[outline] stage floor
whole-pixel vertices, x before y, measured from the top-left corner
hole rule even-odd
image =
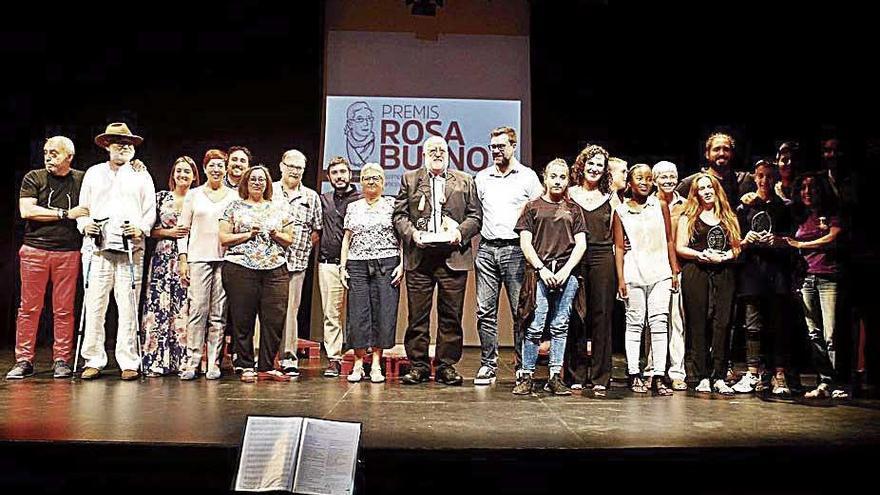
[[[474,387],[473,376],[479,365],[479,350],[467,348],[458,370],[467,378],[463,387],[450,387],[433,383],[407,387],[393,381],[383,384],[357,383],[321,377],[323,360],[301,360],[303,375],[294,382],[246,384],[229,375],[218,381],[181,382],[177,377],[152,378],[123,383],[114,370],[94,381],[52,379],[48,363],[49,349],[40,349],[36,376],[20,381],[0,380],[0,441],[85,442],[234,447],[239,444],[247,415],[306,416],[363,423],[362,446],[366,449],[417,449],[440,450],[473,449],[611,449],[790,447],[845,447],[880,444],[880,400],[821,401],[816,403],[766,401],[751,395],[703,398],[689,392],[667,397],[633,394],[625,389],[615,389],[604,399],[593,398],[588,391],[565,398],[541,394],[531,397],[512,396],[511,351],[503,349],[499,379],[494,386]],[[6,349],[0,356],[3,373],[13,364],[12,352]],[[619,355],[616,359],[615,375],[622,372]]]

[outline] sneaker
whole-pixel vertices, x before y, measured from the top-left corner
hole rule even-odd
[[[737,393],[750,393],[754,391],[756,386],[760,381],[757,375],[753,374],[750,372],[746,372],[736,384],[731,388]]]
[[[791,391],[787,383],[786,377],[784,373],[776,373],[771,380],[771,393],[776,396],[790,395]]]
[[[481,366],[476,375],[474,381],[474,385],[489,385],[495,381],[496,375],[496,371],[488,366]]]
[[[53,367],[53,378],[70,378],[72,375],[72,369],[66,361],[58,359],[54,362]]]
[[[299,376],[300,373],[297,367],[297,360],[293,358],[292,354],[286,353],[284,358],[279,363],[283,373],[288,376],[295,377]]]
[[[11,370],[7,373],[6,378],[7,380],[16,379],[22,379],[34,375],[34,370],[33,366],[30,362],[22,360],[17,362]]]
[[[708,378],[703,378],[696,387],[695,391],[699,393],[711,393],[712,389],[711,388],[710,382]]]
[[[335,378],[340,376],[341,370],[341,362],[336,360],[331,360],[328,365],[328,366],[323,373],[323,376],[329,378]]]
[[[216,380],[221,378],[221,373],[220,369],[212,369],[207,372],[205,376],[206,380]]]
[[[370,381],[373,383],[382,383],[386,380],[382,373],[381,366],[371,367],[370,374]]]
[[[572,395],[571,389],[566,386],[559,375],[560,374],[553,374],[545,385],[544,387],[544,391],[549,392],[555,395],[561,396]]]
[[[572,391],[577,390],[581,390],[584,388],[583,384],[579,383],[573,383],[570,388]]]
[[[532,393],[533,385],[533,379],[531,373],[522,373],[512,391],[513,394],[518,395],[528,395]]]
[[[361,382],[364,378],[364,371],[362,363],[359,367],[358,365],[353,366],[352,372],[347,376],[347,381],[353,383]],[[327,376],[326,373],[325,371],[325,376]]]
[[[731,395],[735,394],[734,390],[726,384],[724,380],[719,379],[715,381],[713,387],[714,391],[723,395]]]
[[[283,359],[280,363],[282,370],[284,374],[290,377],[296,377],[300,376],[300,372],[296,365],[296,361],[289,359]]]
[[[197,375],[195,371],[193,370],[183,370],[179,375],[180,380],[188,381],[193,380],[195,380]]]

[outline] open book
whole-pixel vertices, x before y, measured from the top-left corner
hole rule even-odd
[[[361,428],[361,424],[297,417],[278,417],[250,416],[246,425],[234,490],[239,491],[253,491],[257,492],[283,490],[299,494],[322,495],[353,494],[357,457]]]

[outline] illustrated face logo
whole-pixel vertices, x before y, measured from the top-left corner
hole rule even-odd
[[[346,149],[348,159],[351,165],[361,166],[371,160],[375,148],[374,113],[370,106],[364,101],[358,101],[350,104],[346,111],[346,123],[344,129],[344,133],[346,140]]]

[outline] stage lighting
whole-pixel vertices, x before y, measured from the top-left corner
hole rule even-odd
[[[432,16],[436,16],[436,10],[438,6],[442,7],[444,3],[444,0],[406,0],[406,5],[411,7],[411,15]]]

